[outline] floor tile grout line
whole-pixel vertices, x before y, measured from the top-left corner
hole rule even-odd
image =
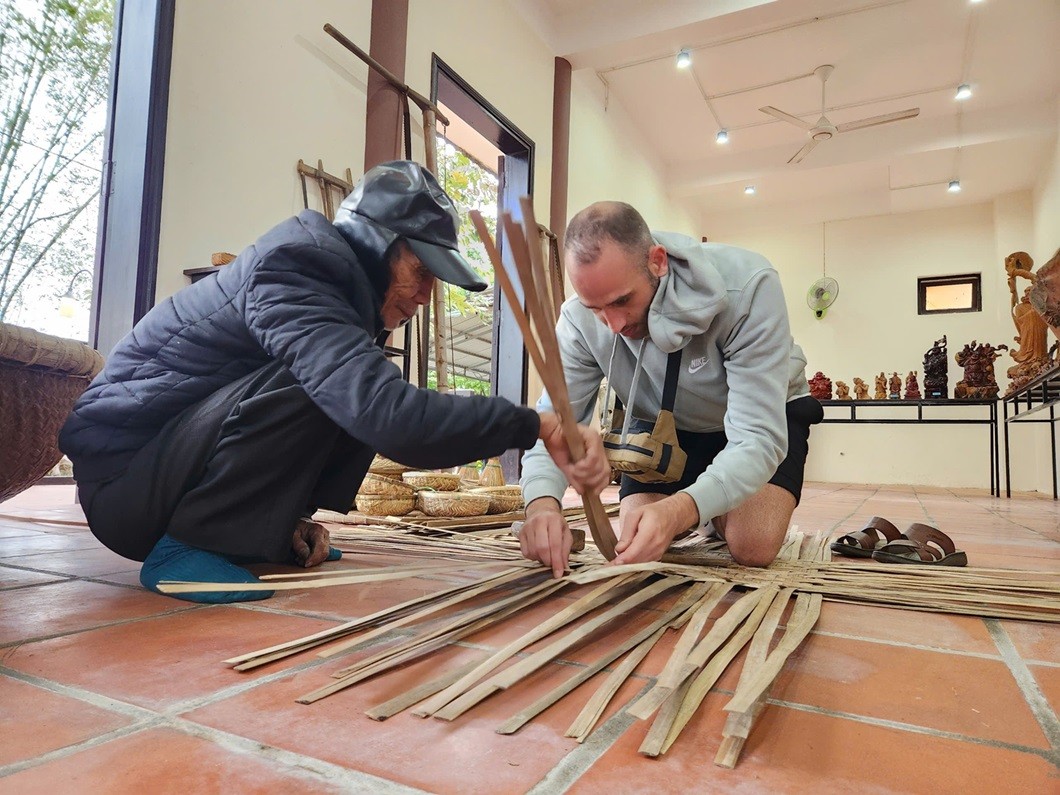
[[[1060,720],[1045,697],[1033,675],[1016,649],[1005,629],[996,619],[984,619],[984,622],[1030,709],[1051,746],[1055,757],[1060,761]]]
[[[185,606],[181,606],[158,613],[145,616],[117,620],[70,631],[41,636],[36,636],[15,641],[0,643],[0,665],[7,650],[14,649],[26,645],[64,637],[70,637],[97,630],[137,623],[164,617],[178,615],[203,609],[206,605],[194,605],[186,602]]]
[[[640,691],[632,698],[613,716],[595,729],[584,742],[580,743],[559,761],[539,782],[528,790],[527,795],[559,795],[566,792],[601,758],[606,754],[629,728],[638,723],[638,719],[628,713],[626,707],[633,702],[654,685],[656,678],[651,676]]]
[[[769,698],[768,703],[772,705],[818,715],[856,722],[881,728],[886,728],[910,733],[963,742],[1035,755],[1060,768],[1060,755],[1054,750],[1036,748],[1006,741],[984,738],[898,721],[833,710],[813,705],[787,701],[781,699]]]
[[[7,777],[32,768],[37,767],[87,751],[113,741],[139,733],[145,729],[153,728],[163,723],[162,717],[153,719],[135,722],[63,747],[18,762],[14,762],[0,767],[0,779]]]
[[[988,653],[929,646],[899,641],[861,636],[815,629],[811,631],[811,635],[816,635],[897,647],[953,655],[998,661],[1002,659],[999,654],[988,654]]]
[[[171,728],[253,758],[261,758],[263,750],[268,759],[286,764],[292,772],[309,771],[315,782],[342,786],[344,792],[379,793],[397,795],[416,795],[425,791],[386,779],[218,729],[166,712],[158,712],[124,702],[83,689],[57,683],[0,666],[0,674],[66,697],[84,702],[133,719],[131,724],[41,755],[0,767],[0,778],[90,749],[111,741],[154,728]]]

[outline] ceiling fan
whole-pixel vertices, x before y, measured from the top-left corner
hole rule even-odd
[[[789,159],[788,164],[800,163],[811,150],[819,143],[830,139],[837,134],[917,117],[921,109],[914,108],[865,118],[837,125],[833,125],[824,114],[825,108],[825,84],[835,68],[833,65],[823,65],[816,68],[813,73],[822,81],[822,106],[820,118],[814,124],[771,106],[761,107],[760,111],[806,130],[809,136],[807,143]]]

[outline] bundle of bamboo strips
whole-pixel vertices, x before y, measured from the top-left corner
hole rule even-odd
[[[544,384],[555,412],[558,416],[573,459],[579,461],[585,454],[571,407],[555,330],[556,318],[553,305],[549,299],[547,271],[537,242],[537,226],[530,197],[523,196],[521,202],[524,229],[507,213],[501,213],[499,221],[503,228],[517,269],[528,311],[525,311],[495,243],[480,213],[472,209],[470,216],[489,257],[498,282],[521,331],[525,346]],[[583,494],[583,501],[593,539],[597,547],[608,560],[614,559],[616,538],[597,494]]]

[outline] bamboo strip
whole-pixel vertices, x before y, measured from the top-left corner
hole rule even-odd
[[[514,716],[495,730],[500,734],[510,734],[516,732],[527,722],[555,703],[631,649],[637,649],[656,633],[669,627],[690,609],[706,589],[705,585],[693,583],[686,592],[670,610],[659,619],[618,644],[594,662]]]
[[[741,627],[719,651],[713,655],[693,681],[690,689],[682,701],[675,720],[666,737],[660,752],[664,753],[669,750],[702,702],[708,692],[735,657],[755,633],[774,602],[780,600],[781,605],[785,605],[787,601],[786,594],[781,600],[781,592],[774,587],[764,591],[761,599]]]
[[[210,592],[223,593],[228,592],[312,589],[344,585],[412,578],[427,573],[437,573],[444,570],[458,572],[465,571],[468,565],[458,566],[432,564],[425,566],[395,567],[391,569],[377,570],[373,572],[314,579],[302,579],[295,581],[250,582],[246,583],[204,583],[172,581],[158,583],[158,591],[168,594],[199,592]]]
[[[388,700],[368,709],[365,714],[373,720],[382,721],[412,706],[442,690],[468,673],[481,663],[481,657],[435,679],[412,688]]]
[[[727,712],[746,712],[777,676],[788,657],[807,636],[818,619],[820,614],[822,597],[818,594],[800,594],[796,598],[796,605],[786,631],[778,646],[771,652],[762,666],[747,683],[743,691],[737,694],[733,698],[724,708]]]
[[[414,712],[417,716],[424,717],[434,714],[521,650],[614,599],[624,585],[633,584],[647,575],[633,575],[618,581],[599,586],[527,633],[505,645],[489,657],[477,668],[423,704]]]
[[[666,578],[648,586],[602,614],[554,641],[546,647],[523,659],[475,687],[434,714],[438,718],[451,721],[493,693],[510,687],[524,677],[532,673],[582,641],[594,631],[628,610],[657,596],[667,590],[688,581],[683,578]]]
[[[463,584],[431,594],[416,598],[334,627],[295,640],[247,653],[225,660],[225,664],[235,666],[237,670],[248,670],[257,666],[322,644],[374,625],[391,617],[399,615],[410,610],[419,605],[451,596],[481,586],[482,582]],[[515,569],[502,572],[487,578],[484,582],[492,582],[496,586],[525,575],[525,571]]]
[[[685,681],[704,665],[707,661],[756,607],[768,592],[768,588],[749,592],[741,597],[716,621],[703,639],[698,642],[675,669],[671,671],[665,681],[661,679],[630,708],[629,713],[641,719],[647,719]]]
[[[500,599],[451,617],[444,624],[422,632],[395,648],[381,651],[372,656],[332,673],[333,678],[342,678],[350,676],[365,668],[384,661],[388,658],[416,645],[459,630],[513,606],[517,607],[521,604],[532,604],[544,595],[556,590],[558,584],[562,584],[562,580],[546,580],[526,590]]]
[[[642,719],[649,717],[663,702],[678,683],[676,676],[701,634],[712,613],[732,588],[731,583],[715,583],[697,606],[663,669],[657,677],[653,691],[644,694],[628,712]]]
[[[300,697],[295,701],[306,704],[312,703],[361,681],[387,671],[430,653],[492,625],[517,612],[522,608],[541,600],[565,585],[562,580],[551,580],[541,584],[539,591],[534,589],[517,597],[522,599],[521,603],[512,604],[513,599],[501,600],[507,603],[505,608],[485,614],[475,622],[461,626],[456,622],[438,631],[428,633],[427,638],[419,637],[401,646],[390,655],[378,655],[371,665],[350,666],[357,669],[343,678]]]
[[[335,645],[324,651],[320,652],[318,656],[328,658],[353,651],[380,636],[407,624],[419,622],[431,614],[443,611],[476,597],[487,591],[539,573],[535,571],[528,572],[524,570],[498,579],[492,578],[460,592],[447,599],[433,603],[417,612],[392,621],[356,639],[351,639]]]

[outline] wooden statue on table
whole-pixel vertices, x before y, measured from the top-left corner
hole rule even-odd
[[[975,339],[954,356],[958,365],[964,368],[964,377],[956,385],[954,395],[955,399],[996,399],[999,390],[994,373],[994,362],[1001,355],[1000,351],[1009,349],[1007,345],[994,346],[988,343],[979,344]]]
[[[817,371],[813,378],[808,381],[811,396],[818,400],[832,400],[832,382],[821,371]]]
[[[1008,394],[1017,391],[1041,373],[1050,369],[1054,365],[1048,350],[1048,322],[1031,303],[1030,296],[1039,278],[1033,271],[1033,261],[1026,252],[1014,252],[1005,259],[1005,266],[1010,296],[1011,314],[1018,335],[1013,339],[1019,346],[1009,352],[1015,364],[1007,369],[1007,374],[1010,379]],[[1025,289],[1022,297],[1018,299],[1017,278],[1026,279],[1032,283]],[[1042,270],[1048,277],[1051,261]]]
[[[933,345],[924,355],[924,392],[927,399],[948,399],[948,367],[947,338],[945,334],[940,340],[936,340]]]
[[[836,393],[835,400],[851,400],[849,389],[849,386],[844,382],[840,380],[835,381]]]
[[[904,400],[918,400],[922,399],[916,374],[916,371],[910,371],[906,378]]]
[[[1031,305],[1042,317],[1052,330],[1054,335],[1060,338],[1060,249],[1050,260],[1038,270],[1029,294],[1029,301]]]
[[[868,385],[860,378],[854,377],[853,382],[855,393],[855,399],[861,401],[868,400]]]
[[[902,380],[897,372],[893,372],[889,380],[888,389],[888,399],[896,400],[901,398]]]
[[[875,389],[874,400],[883,400],[887,399],[887,380],[884,372],[881,371],[875,378]]]

